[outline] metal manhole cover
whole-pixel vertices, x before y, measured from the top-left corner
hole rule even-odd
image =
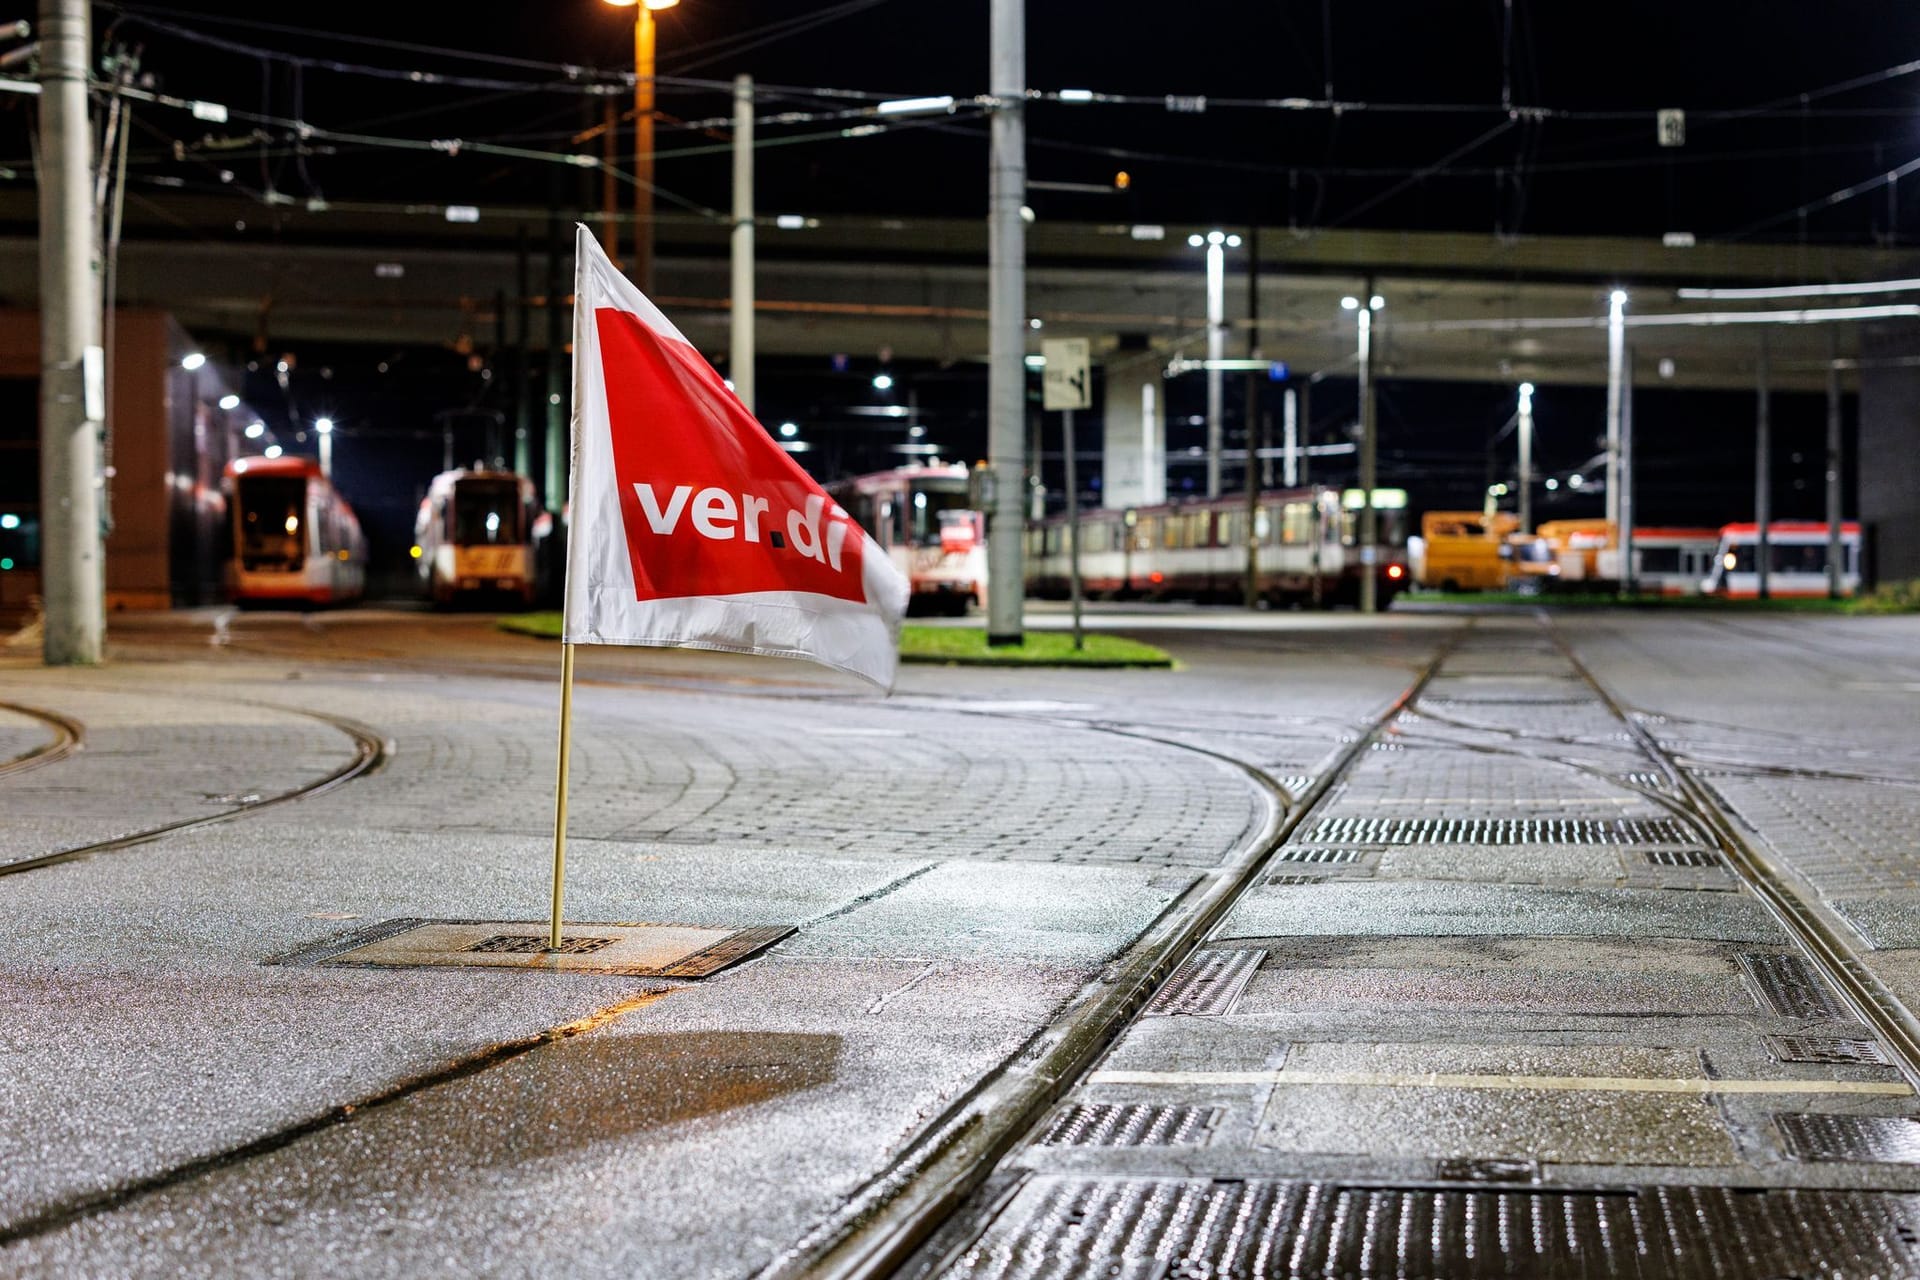
[[[560,947],[549,949],[550,936],[531,934],[496,934],[462,949],[468,952],[481,953],[528,954],[544,953],[563,954],[592,954],[616,943],[617,938],[576,935],[562,935]]]
[[[1800,1161],[1920,1164],[1920,1119],[1909,1117],[1887,1117],[1817,1114],[1776,1114],[1774,1120],[1792,1157]]]
[[[1721,1277],[1755,1279],[1913,1275],[1920,1260],[1920,1195],[1906,1193],[1673,1186],[1632,1187],[1605,1191],[1513,1188],[1381,1188],[1298,1181],[1049,1177],[1033,1178],[944,1274],[979,1280],[1062,1280],[1096,1276],[1255,1280],[1540,1277]]]
[[[1643,852],[1648,863],[1658,866],[1694,868],[1716,868],[1725,866],[1718,854],[1712,851],[1703,849],[1650,849]]]
[[[1811,965],[1801,957],[1786,953],[1747,953],[1739,953],[1737,959],[1743,971],[1767,1004],[1783,1017],[1844,1019],[1850,1016],[1844,1005],[1830,993]]]
[[[488,967],[649,977],[698,978],[708,976],[749,957],[795,931],[787,925],[734,928],[723,926],[631,922],[579,925],[580,932],[564,933],[560,952],[547,952],[545,928],[522,921],[436,920],[401,917],[268,961],[275,964],[381,967]]]
[[[1035,1144],[1046,1146],[1087,1146],[1130,1147],[1204,1144],[1223,1112],[1223,1108],[1196,1106],[1159,1106],[1140,1104],[1074,1104],[1057,1113]]]
[[[1230,1012],[1266,955],[1261,950],[1203,950],[1195,953],[1172,976],[1146,1007],[1145,1014],[1152,1015],[1218,1016]]]
[[[1684,845],[1698,838],[1687,824],[1672,818],[1538,818],[1516,819],[1482,818],[1428,818],[1412,819],[1336,817],[1321,820],[1308,839],[1314,843],[1409,844],[1468,844],[1491,845],[1554,843],[1609,845]]]
[[[1813,1036],[1770,1036],[1763,1040],[1777,1061],[1799,1063],[1891,1065],[1891,1061],[1883,1047],[1875,1041],[1863,1039]]]

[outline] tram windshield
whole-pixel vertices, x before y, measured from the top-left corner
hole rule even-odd
[[[456,487],[452,507],[452,541],[459,546],[515,544],[525,541],[518,485],[510,479],[461,481]]]
[[[304,526],[305,480],[300,477],[245,477],[238,484],[239,534],[243,566],[248,569],[266,566],[300,567],[304,560],[306,533]]]
[[[943,479],[914,481],[909,485],[907,503],[895,512],[897,543],[917,547],[941,544],[943,524],[951,521],[943,518],[943,513],[970,511],[970,497],[965,480]]]

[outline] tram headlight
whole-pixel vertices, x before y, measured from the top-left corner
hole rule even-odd
[[[1724,555],[1722,561],[1723,568],[1727,571],[1731,572],[1736,568],[1737,558],[1734,553],[1730,552]]]
[[[417,560],[423,556],[423,548],[417,544],[410,547],[410,558]]]

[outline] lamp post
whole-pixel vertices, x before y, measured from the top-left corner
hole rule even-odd
[[[635,207],[634,248],[630,278],[645,294],[653,291],[653,175],[655,91],[655,11],[673,8],[679,0],[604,0],[611,6],[636,8],[635,43]]]
[[[1226,329],[1224,313],[1224,249],[1240,245],[1241,237],[1214,230],[1203,236],[1196,234],[1189,236],[1189,246],[1206,249],[1207,295],[1207,409],[1206,497],[1213,498],[1220,496],[1221,480],[1223,368]]]
[[[1532,534],[1531,492],[1533,481],[1533,407],[1534,385],[1529,381],[1519,386],[1518,419],[1519,477],[1518,507],[1519,533]]]
[[[333,472],[333,441],[334,423],[330,417],[319,417],[313,425],[319,438],[319,464],[323,475],[330,480]]]

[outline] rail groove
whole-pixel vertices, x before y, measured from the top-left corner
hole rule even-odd
[[[0,709],[44,724],[53,730],[53,737],[40,745],[0,762],[0,777],[9,777],[68,758],[85,747],[85,727],[81,722],[54,711],[18,703],[0,702]]]
[[[1248,889],[1258,885],[1277,851],[1392,721],[1411,705],[1469,628],[1447,636],[1404,691],[1293,802],[1276,778],[1251,763],[1204,748],[1110,725],[1082,726],[1195,751],[1240,769],[1275,801],[1267,827],[1233,862],[1206,875],[1168,908],[1132,948],[998,1070],[950,1106],[893,1163],[852,1195],[841,1209],[760,1271],[754,1280],[876,1280],[897,1270],[990,1177],[999,1160],[1077,1080]]]

